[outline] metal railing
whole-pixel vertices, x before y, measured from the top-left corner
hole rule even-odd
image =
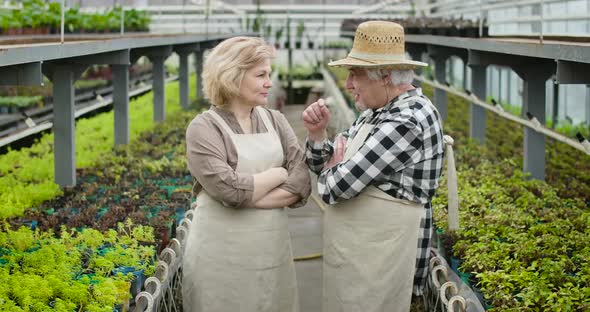
[[[176,230],[176,238],[171,239],[167,247],[160,253],[154,276],[147,278],[144,284],[144,290],[137,294],[135,298],[135,312],[150,312],[161,311],[170,312],[182,311],[182,261],[187,238],[190,230],[196,207],[196,201],[186,213]]]

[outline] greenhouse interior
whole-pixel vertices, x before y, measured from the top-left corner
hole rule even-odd
[[[293,311],[590,311],[590,0],[223,0],[0,0],[0,311]],[[282,194],[290,201],[275,199],[272,194]]]

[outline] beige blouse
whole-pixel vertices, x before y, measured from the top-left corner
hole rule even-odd
[[[237,165],[238,155],[230,137],[210,114],[198,114],[189,125],[186,132],[188,168],[197,181],[194,188],[197,193],[202,189],[206,190],[209,195],[229,206],[237,208],[251,207],[254,184],[253,175],[240,173],[235,171]],[[280,137],[284,154],[284,161],[283,166],[288,172],[288,180],[278,187],[301,197],[300,201],[290,206],[292,208],[303,206],[311,192],[310,178],[308,168],[305,162],[305,155],[294,132],[283,114],[278,111],[264,108],[271,113],[271,121]],[[234,132],[238,134],[244,133],[233,113],[227,110],[213,106],[211,109],[220,115]],[[253,133],[259,133],[268,132],[263,122],[255,109],[251,115]]]

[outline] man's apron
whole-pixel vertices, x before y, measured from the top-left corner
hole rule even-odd
[[[241,311],[251,312],[266,311],[271,312],[282,311],[295,312],[299,311],[298,296],[286,208],[274,209],[236,209],[227,207],[210,196],[203,190],[198,196],[195,219],[188,237],[184,258],[182,291],[184,311],[214,312]],[[237,150],[238,160],[236,172],[254,174],[283,165],[283,150],[279,137],[264,110],[256,107],[268,131],[267,133],[247,134],[235,134],[218,114],[210,110],[209,112],[230,136]]]
[[[323,307],[323,312],[381,312],[410,311],[411,300],[416,262],[417,244],[421,218],[425,215],[424,205],[414,202],[395,198],[373,186],[369,186],[358,196],[326,208],[324,219]],[[361,147],[375,125],[364,124],[356,135],[347,144],[344,161],[349,160]]]

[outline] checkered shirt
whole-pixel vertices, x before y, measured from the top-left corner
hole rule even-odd
[[[328,140],[320,142],[306,141],[306,155],[308,167],[318,175],[318,193],[324,202],[331,204],[357,196],[368,186],[373,185],[395,198],[404,199],[424,204],[426,210],[425,219],[422,220],[418,243],[416,275],[414,281],[414,294],[421,295],[426,280],[430,241],[432,234],[432,214],[430,201],[436,190],[443,165],[444,148],[442,126],[441,120],[419,87],[397,97],[384,107],[376,110],[367,110],[361,114],[349,129],[340,134],[352,139],[365,123],[375,125],[362,146],[348,161],[344,161],[329,169],[323,170],[324,165],[330,158],[334,149],[333,143]]]

